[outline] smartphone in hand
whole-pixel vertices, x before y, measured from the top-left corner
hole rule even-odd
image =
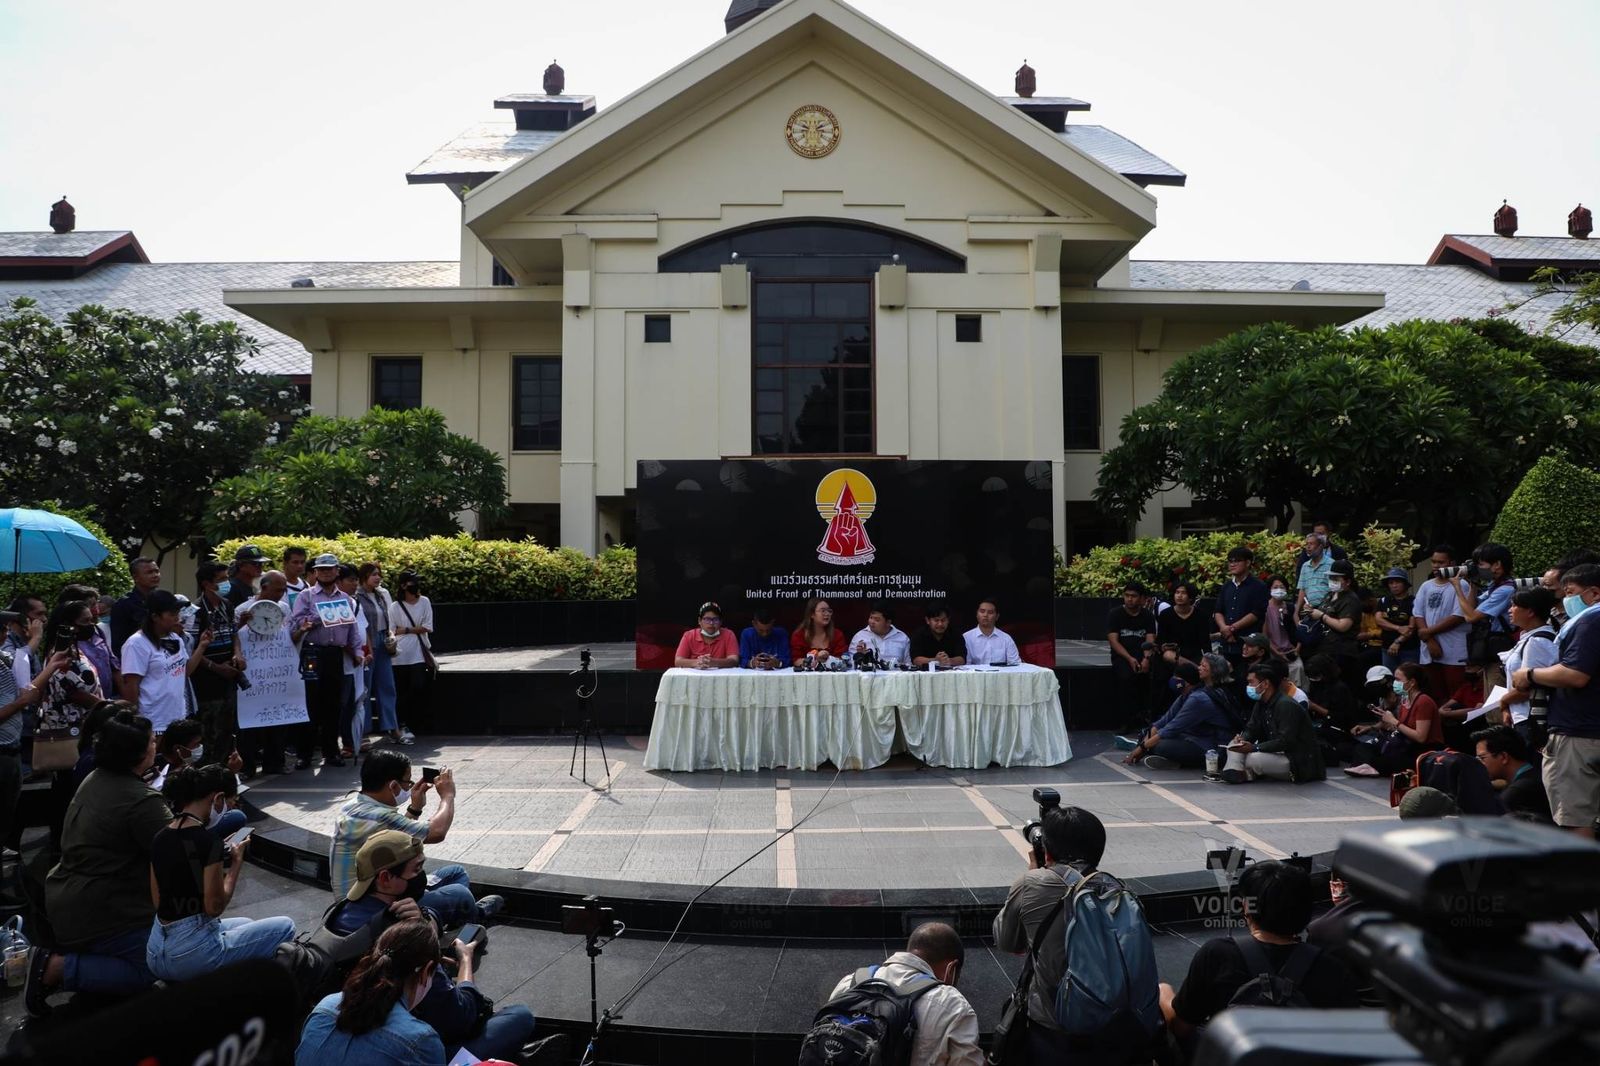
[[[422,768],[422,781],[429,783],[434,783],[440,774],[441,770],[437,767],[425,767]]]
[[[228,837],[225,841],[225,846],[231,849],[236,848],[253,834],[253,827],[246,826]]]

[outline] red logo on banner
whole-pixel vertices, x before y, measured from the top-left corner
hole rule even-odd
[[[819,482],[815,501],[819,515],[828,525],[817,550],[819,560],[837,565],[862,565],[873,561],[875,549],[864,527],[876,506],[876,490],[870,479],[855,469],[842,469],[831,472]]]

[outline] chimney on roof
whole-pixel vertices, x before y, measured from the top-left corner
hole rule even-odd
[[[1493,229],[1495,234],[1505,237],[1510,237],[1514,236],[1518,227],[1518,215],[1516,209],[1503,200],[1502,206],[1495,213],[1493,219]]]
[[[1587,239],[1593,231],[1592,211],[1579,203],[1575,209],[1568,215],[1568,232],[1571,237],[1578,239]]]
[[[75,209],[68,201],[65,194],[59,201],[52,204],[49,217],[49,225],[56,234],[65,234],[73,231],[75,227]]]
[[[1022,98],[1032,98],[1037,88],[1036,72],[1024,59],[1024,64],[1017,71],[1015,77],[1015,96]]]
[[[564,94],[565,87],[564,70],[553,60],[543,73],[543,88],[546,95],[557,96]]]
[[[731,0],[724,22],[726,32],[730,33],[777,5],[782,0]]]

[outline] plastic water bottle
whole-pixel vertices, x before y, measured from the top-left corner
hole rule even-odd
[[[1217,749],[1213,748],[1206,751],[1205,756],[1205,762],[1206,772],[1213,775],[1219,773],[1220,761],[1220,754]]]
[[[27,954],[30,948],[29,942],[22,931],[22,917],[17,914],[0,926],[0,954],[3,954],[3,961],[6,986],[11,989],[21,989],[25,984],[27,969]]]

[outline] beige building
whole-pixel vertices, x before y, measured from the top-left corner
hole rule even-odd
[[[1111,131],[1070,120],[1085,102],[1033,95],[1031,70],[1019,71],[1016,97],[998,97],[837,0],[734,1],[725,37],[610,108],[564,92],[559,70],[547,71],[546,92],[495,100],[510,119],[471,128],[416,168],[412,182],[444,184],[461,198],[460,281],[447,287],[307,287],[228,289],[225,303],[312,351],[311,402],[320,413],[356,416],[374,404],[427,404],[506,459],[511,498],[526,529],[587,550],[632,536],[630,498],[640,460],[852,455],[1048,461],[1054,469],[1057,538],[1064,548],[1100,534],[1089,501],[1101,455],[1126,412],[1157,394],[1162,374],[1180,355],[1251,322],[1346,323],[1384,307],[1381,292],[1135,285],[1129,254],[1157,223],[1152,185],[1182,185],[1182,172]],[[1171,527],[1188,500],[1174,492],[1153,503],[1140,529]]]

